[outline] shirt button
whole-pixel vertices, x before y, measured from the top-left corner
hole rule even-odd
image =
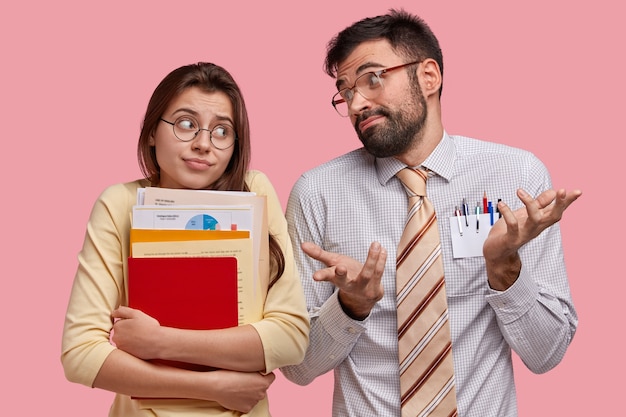
[[[349,327],[348,330],[349,333],[352,334],[353,334],[357,333],[356,329],[352,327]]]

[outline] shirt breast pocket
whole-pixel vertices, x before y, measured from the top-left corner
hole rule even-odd
[[[471,295],[487,294],[489,289],[488,284],[485,266],[485,262],[483,257],[470,257],[468,258],[453,259],[451,263],[451,267],[445,268],[449,265],[444,265],[447,297],[457,297]]]

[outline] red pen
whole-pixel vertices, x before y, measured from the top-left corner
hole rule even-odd
[[[484,192],[483,201],[483,213],[488,213],[488,202],[487,198],[486,191]]]

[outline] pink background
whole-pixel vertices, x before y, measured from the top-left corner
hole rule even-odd
[[[333,81],[321,71],[326,41],[352,21],[402,6],[423,16],[440,39],[445,61],[444,120],[447,131],[505,143],[534,151],[549,167],[556,187],[583,188],[584,196],[570,208],[562,222],[565,250],[573,296],[581,320],[578,332],[561,365],[545,375],[533,375],[516,360],[520,416],[608,415],[621,408],[620,391],[604,379],[611,377],[621,380],[626,370],[616,317],[623,309],[624,269],[618,251],[626,229],[618,213],[624,209],[624,191],[614,179],[624,159],[616,147],[624,143],[624,45],[623,15],[610,0],[587,2],[531,0],[512,4],[500,1],[378,2],[326,1],[245,2],[232,0],[211,4],[207,1],[13,2],[3,5],[0,20],[2,75],[0,79],[2,205],[2,327],[2,408],[19,415],[105,416],[113,394],[66,382],[59,359],[62,322],[86,222],[93,201],[105,186],[139,177],[135,151],[140,121],[153,88],[171,69],[203,59],[228,67],[243,89],[251,118],[253,137],[253,167],[268,173],[284,205],[294,180],[304,170],[360,145],[350,125],[332,111]],[[294,386],[280,375],[270,391],[273,416],[329,416],[333,376],[325,375],[307,387]]]

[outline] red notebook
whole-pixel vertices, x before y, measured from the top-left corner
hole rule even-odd
[[[128,290],[129,306],[138,309],[155,318],[164,326],[188,329],[217,329],[238,326],[238,302],[237,259],[233,257],[190,257],[188,258],[128,258]],[[188,369],[205,371],[211,369],[206,366],[169,361],[157,361],[159,362]]]

